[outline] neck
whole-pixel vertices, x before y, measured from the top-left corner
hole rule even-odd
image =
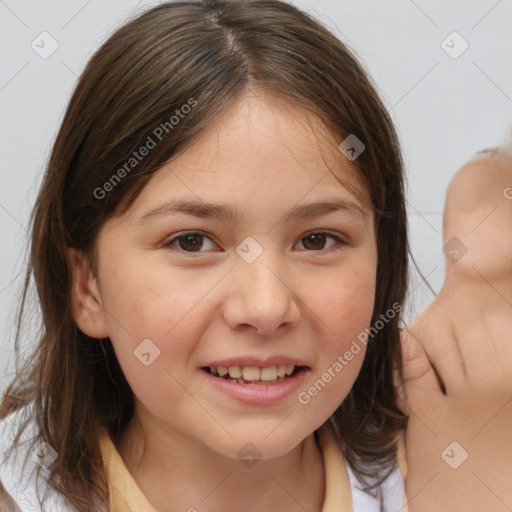
[[[161,429],[150,422],[142,422],[135,416],[121,436],[117,448],[128,470],[145,496],[154,508],[160,512],[181,510],[188,511],[214,512],[220,510],[244,510],[248,512],[261,512],[275,509],[284,512],[296,512],[306,510],[313,512],[321,512],[325,495],[325,474],[322,454],[312,433],[288,453],[282,456],[246,465],[239,460],[225,457],[193,439]]]

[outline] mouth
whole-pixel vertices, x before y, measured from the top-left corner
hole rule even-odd
[[[201,367],[202,370],[214,377],[231,382],[244,385],[273,385],[282,383],[308,370],[310,367],[290,364],[288,365],[279,365],[269,366],[262,368],[254,366],[231,366],[227,367],[219,366],[211,366]]]

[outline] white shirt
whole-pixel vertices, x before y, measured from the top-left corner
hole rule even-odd
[[[41,449],[36,454],[37,446],[29,453],[28,445],[21,444],[10,460],[4,463],[5,453],[12,444],[21,412],[16,412],[0,422],[0,481],[21,512],[74,512],[69,506],[65,506],[63,496],[46,485],[45,480],[50,471],[44,466],[52,461],[54,454],[50,449]],[[353,472],[348,464],[344,462],[345,468],[349,478],[353,512],[403,512],[407,510],[404,506],[405,500],[405,487],[404,480],[398,465],[378,489],[377,493],[383,497],[383,506],[381,510],[379,496],[374,498],[362,490]],[[329,462],[326,466],[326,471],[332,474],[333,458],[332,440],[330,440],[330,455],[328,459],[323,447],[324,460]],[[30,425],[22,438],[22,441],[34,433],[34,426]],[[42,499],[46,491],[48,497],[41,507],[38,497],[38,491]],[[35,470],[41,465],[40,478],[36,481]],[[119,453],[113,452],[119,464],[121,464]],[[26,468],[23,468],[23,462],[28,455]]]

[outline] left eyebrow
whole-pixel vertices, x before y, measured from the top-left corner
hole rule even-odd
[[[211,218],[223,221],[236,222],[240,221],[242,217],[237,209],[225,204],[219,204],[191,201],[174,201],[170,200],[146,212],[137,219],[137,224],[143,224],[152,218],[166,214],[182,213],[200,218]],[[282,220],[286,222],[291,222],[321,217],[336,212],[341,211],[361,220],[365,221],[368,215],[366,210],[357,204],[353,202],[340,199],[335,199],[301,204],[289,210],[284,216]]]
[[[336,212],[343,212],[364,221],[367,217],[367,212],[357,204],[353,202],[340,199],[335,199],[333,200],[329,200],[302,204],[295,207],[287,212],[283,219],[286,222],[290,222],[321,217]]]

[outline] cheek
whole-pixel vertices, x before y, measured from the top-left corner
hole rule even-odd
[[[166,334],[179,326],[187,315],[192,312],[203,296],[215,283],[216,275],[206,278],[194,279],[191,286],[191,278],[186,273],[172,270],[159,263],[153,264],[149,262],[139,265],[136,258],[117,258],[119,260],[110,262],[109,267],[101,281],[104,283],[102,295],[106,319],[113,336],[140,338],[164,339]]]
[[[374,305],[376,281],[372,266],[365,269],[357,268],[348,269],[328,282],[312,296],[314,303],[310,305],[312,310],[321,311],[322,329],[321,333],[317,333],[318,351],[319,359],[314,378],[299,398],[299,402],[307,406],[308,410],[320,417],[329,416],[338,407],[348,394],[361,369],[366,351],[366,332],[370,326]]]
[[[191,283],[190,276],[182,272],[173,272],[159,265],[146,265],[143,270],[135,272],[136,265],[130,265],[129,261],[120,261],[118,265],[111,265],[111,272],[105,274],[105,295],[104,306],[110,337],[120,364],[134,390],[161,384],[158,378],[170,379],[165,370],[175,373],[178,368],[181,373],[187,371],[190,364],[190,356],[194,351],[202,333],[208,328],[209,317],[205,297],[220,279],[222,274],[211,273],[197,278]],[[144,364],[151,361],[148,368]]]
[[[329,282],[322,292],[317,292],[317,297],[320,303],[320,311],[324,312],[323,317],[335,344],[341,349],[348,340],[356,337],[369,326],[374,308],[376,281],[374,271],[354,269],[346,272]]]
[[[108,311],[109,334],[119,363],[128,382],[136,397],[152,414],[157,415],[161,413],[163,403],[172,403],[175,411],[192,403],[183,389],[190,353],[194,351],[198,329],[202,328],[194,321],[195,307],[201,297],[200,290],[196,290],[192,293],[184,294],[177,291],[184,288],[185,284],[177,281],[170,275],[165,276],[144,272],[136,274],[126,273],[126,267],[117,271],[118,275],[129,276],[116,282],[116,293],[110,296],[105,306]],[[114,283],[115,273],[109,282]]]

